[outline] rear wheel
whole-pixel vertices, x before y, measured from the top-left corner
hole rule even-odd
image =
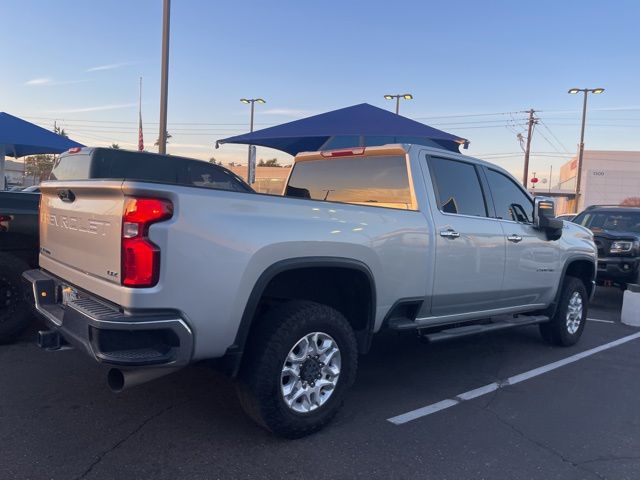
[[[586,323],[588,303],[588,295],[585,287],[583,283],[580,279],[568,276],[564,280],[559,304],[554,315],[550,321],[540,325],[540,331],[544,339],[553,345],[568,346],[575,344],[579,339],[582,334]]]
[[[11,254],[5,253],[0,253],[0,343],[6,343],[12,340],[30,324],[32,317],[32,312],[24,297],[21,276],[24,271],[30,268],[25,262]]]
[[[342,314],[328,306],[306,301],[293,301],[272,310],[266,314],[252,334],[238,383],[238,394],[244,410],[253,420],[274,433],[289,438],[298,438],[315,432],[328,423],[338,411],[347,390],[354,381],[357,368],[357,347],[353,330]]]

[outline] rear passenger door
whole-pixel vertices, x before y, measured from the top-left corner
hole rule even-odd
[[[436,250],[431,308],[431,316],[440,316],[466,314],[499,308],[505,261],[505,238],[499,223],[491,218],[493,211],[485,195],[479,169],[474,163],[427,155],[430,178],[435,196],[430,203],[435,226],[435,238]]]
[[[535,229],[533,225],[533,202],[523,188],[508,176],[498,170],[486,166],[485,171],[495,210],[495,216],[499,221],[507,241],[505,277],[503,291],[503,299],[509,307],[546,304],[551,302],[559,279],[561,251],[557,242],[547,240],[545,232]]]

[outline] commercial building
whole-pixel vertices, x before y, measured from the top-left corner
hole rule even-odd
[[[598,204],[608,204],[617,205],[630,199],[640,197],[640,151],[606,151],[586,150],[583,156],[581,187],[581,193],[577,210],[579,212],[588,206]],[[559,189],[565,191],[575,191],[577,175],[578,160],[575,156],[560,168],[560,182]],[[563,198],[558,198],[558,212],[574,212],[575,200]]]

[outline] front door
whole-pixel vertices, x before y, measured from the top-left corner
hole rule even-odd
[[[547,240],[545,232],[534,228],[533,223],[533,202],[523,189],[504,173],[490,168],[485,169],[495,209],[495,214],[500,223],[507,241],[506,248],[506,264],[503,291],[503,301],[510,307],[545,305],[552,301],[561,273],[561,258],[562,252],[558,242]]]
[[[436,252],[430,317],[465,314],[490,310],[500,307],[499,303],[505,263],[505,238],[499,222],[489,216],[488,204],[480,180],[478,167],[471,163],[446,158],[428,157],[429,177],[436,197],[431,202],[431,212],[434,219]]]

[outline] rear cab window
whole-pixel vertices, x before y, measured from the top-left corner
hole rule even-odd
[[[253,189],[234,173],[220,166],[198,160],[175,156],[161,155],[145,152],[135,152],[131,151],[97,148],[88,152],[71,153],[61,155],[55,163],[49,178],[51,180],[112,179],[151,182],[241,192],[253,192]]]
[[[297,161],[293,167],[285,192],[285,196],[325,201],[409,210],[418,210],[409,176],[407,158],[403,155],[381,155],[379,156],[361,156],[319,159],[306,159]]]

